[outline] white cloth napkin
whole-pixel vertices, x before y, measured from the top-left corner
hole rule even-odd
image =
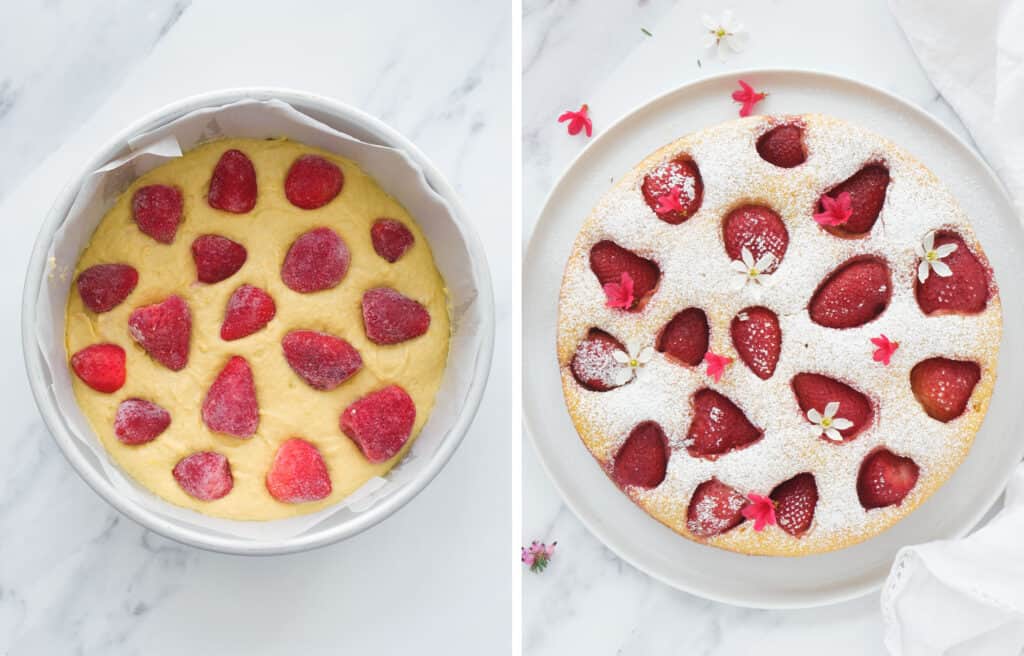
[[[885,644],[894,656],[1018,656],[1024,648],[1024,464],[1015,473],[1007,489],[1004,508],[988,525],[966,538],[907,547],[898,553],[880,599],[886,627]],[[976,0],[966,1],[890,0],[891,8],[930,79],[966,125],[979,149],[1001,178],[1024,218],[1024,3],[1020,0]]]

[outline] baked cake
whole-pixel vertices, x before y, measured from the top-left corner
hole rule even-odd
[[[208,515],[241,520],[268,520],[316,511],[342,500],[373,477],[382,475],[403,457],[430,414],[446,364],[450,332],[446,290],[424,235],[408,212],[353,161],[289,140],[228,139],[206,143],[140,177],[123,193],[102,220],[79,259],[66,311],[66,345],[77,404],[113,460],[135,481],[167,501]]]
[[[913,157],[885,139],[843,121],[820,115],[745,118],[706,129],[660,148],[626,175],[600,200],[581,228],[565,271],[560,297],[557,349],[567,407],[581,439],[612,480],[643,510],[686,538],[747,554],[802,555],[842,548],[874,536],[904,518],[945,482],[965,457],[985,415],[994,384],[1001,329],[1001,303],[991,269],[966,215],[940,181]]]

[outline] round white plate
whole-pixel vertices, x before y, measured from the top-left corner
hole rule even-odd
[[[1013,346],[1024,321],[1024,302],[1016,273],[1024,250],[1024,231],[999,180],[979,156],[950,131],[916,106],[871,86],[832,75],[803,71],[761,70],[715,76],[678,88],[631,112],[598,137],[579,155],[550,193],[538,222],[524,260],[523,350],[525,416],[527,428],[540,459],[569,506],[592,533],[623,559],[650,575],[676,588],[718,601],[763,608],[805,607],[838,602],[875,590],[884,579],[900,546],[963,535],[972,528],[999,496],[1010,473],[1024,455],[1024,441],[1019,434],[1024,407],[1016,397],[1024,383],[1024,350]],[[739,77],[770,93],[771,113],[826,113],[866,127],[908,149],[948,185],[970,217],[996,273],[1003,303],[1004,329],[997,382],[989,413],[967,459],[946,485],[909,517],[878,537],[837,552],[800,558],[778,558],[745,556],[701,545],[680,537],[635,506],[601,471],[578,437],[563,402],[555,350],[558,294],[564,266],[581,223],[604,191],[648,154],[677,137],[736,117],[737,106],[729,99]]]

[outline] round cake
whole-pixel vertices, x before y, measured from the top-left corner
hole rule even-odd
[[[167,501],[212,516],[241,520],[268,520],[318,511],[345,498],[372,478],[386,473],[401,459],[430,415],[447,361],[450,332],[447,293],[425,237],[410,214],[353,161],[289,140],[226,139],[206,143],[144,174],[127,188],[101,221],[79,259],[66,311],[66,345],[77,404],[114,462],[136,482]]]
[[[600,199],[577,236],[560,291],[557,351],[567,408],[583,442],[610,478],[647,513],[688,539],[747,554],[804,555],[842,548],[870,538],[897,523],[937,490],[963,461],[984,418],[994,385],[1001,330],[1001,306],[992,270],[966,216],[948,190],[922,164],[888,140],[849,123],[821,115],[749,117],[702,130],[659,149],[622,178]]]

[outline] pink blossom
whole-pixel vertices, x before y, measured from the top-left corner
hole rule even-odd
[[[713,378],[715,382],[719,382],[724,373],[725,367],[733,362],[733,359],[726,356],[719,355],[709,351],[705,356],[705,361],[707,365],[706,373]]]
[[[760,92],[756,92],[749,84],[742,80],[738,80],[741,89],[733,92],[732,97],[734,101],[741,103],[741,107],[739,113],[739,117],[746,117],[750,115],[755,105],[766,97],[768,93]]]
[[[766,525],[773,525],[777,523],[775,503],[770,497],[764,496],[752,492],[748,496],[750,503],[740,511],[744,517],[754,521],[754,530],[758,532],[762,531]]]
[[[852,215],[853,211],[851,198],[849,192],[842,192],[834,199],[827,195],[822,195],[820,201],[824,211],[813,215],[816,222],[824,226],[836,226],[845,223]]]
[[[578,111],[566,111],[558,117],[558,122],[562,122],[569,121],[568,132],[571,136],[577,134],[584,129],[588,138],[592,135],[592,122],[588,115],[589,108],[587,104],[583,104]]]
[[[604,285],[603,289],[606,296],[606,306],[612,308],[621,308],[626,309],[631,308],[635,300],[634,293],[634,281],[628,272],[622,272],[619,283],[609,283]]]

